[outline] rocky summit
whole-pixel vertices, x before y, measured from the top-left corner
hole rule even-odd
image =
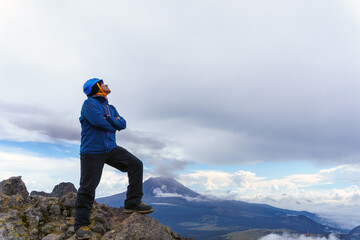
[[[59,240],[66,239],[75,240],[76,238],[73,227],[74,221],[76,194],[70,186],[69,193],[61,192],[60,197],[45,196],[32,194],[30,197],[24,183],[19,175],[0,182],[0,240],[20,239],[39,240]],[[91,223],[89,227],[92,231],[92,240],[132,240],[136,239],[149,240],[161,240],[190,239],[182,237],[177,233],[172,231],[171,228],[162,224],[157,220],[150,216],[136,213],[130,214],[125,214],[122,207],[116,208],[95,202],[91,216]]]
[[[71,192],[77,193],[77,189],[75,187],[73,183],[67,182],[66,183],[62,182],[54,187],[51,193],[47,193],[43,191],[32,191],[30,194],[31,196],[36,195],[38,195],[50,197],[62,197],[62,196]]]

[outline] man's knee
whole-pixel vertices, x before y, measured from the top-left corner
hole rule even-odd
[[[141,160],[134,156],[133,157],[130,162],[129,165],[129,171],[133,172],[134,171],[139,171],[139,170],[143,171],[143,164]]]
[[[143,162],[139,159],[135,157],[135,164],[137,168],[139,168],[143,169]]]

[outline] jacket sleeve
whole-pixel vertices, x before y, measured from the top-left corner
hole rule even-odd
[[[113,133],[116,132],[116,129],[105,119],[103,115],[95,105],[89,102],[85,102],[82,109],[81,113],[83,117],[87,119],[93,126],[100,129],[104,131],[113,132]]]
[[[114,127],[118,130],[122,130],[126,128],[126,120],[118,114],[117,110],[112,106],[113,109],[115,113],[115,116],[106,116],[106,120]]]

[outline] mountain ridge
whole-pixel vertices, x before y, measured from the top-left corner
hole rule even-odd
[[[197,193],[172,178],[161,177],[157,178],[150,178],[144,182],[144,193],[143,200],[154,206],[154,217],[165,223],[185,236],[193,237],[197,239],[208,239],[215,234],[219,237],[232,231],[247,230],[253,228],[275,229],[284,228],[300,233],[306,233],[325,234],[329,232],[342,232],[342,230],[320,224],[319,222],[320,218],[315,214],[305,211],[296,211],[278,208],[265,204],[248,203],[241,201],[217,199],[205,196]],[[121,206],[126,197],[125,192],[122,193],[97,199],[99,202],[113,206]]]

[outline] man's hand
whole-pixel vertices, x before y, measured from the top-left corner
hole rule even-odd
[[[104,115],[104,119],[107,119],[107,115]],[[116,117],[116,120],[120,120],[120,117]]]
[[[117,117],[113,116],[108,116],[106,115],[104,116],[107,121],[114,127],[118,130],[120,131],[121,130],[126,128],[126,123],[125,119],[124,119],[120,116]]]

